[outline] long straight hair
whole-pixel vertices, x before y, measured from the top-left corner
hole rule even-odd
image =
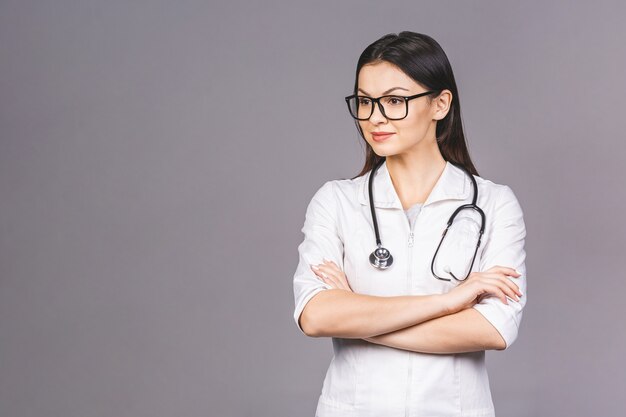
[[[463,166],[472,174],[479,175],[469,155],[462,124],[459,96],[451,65],[445,53],[441,47],[434,39],[427,35],[408,31],[403,31],[398,34],[387,34],[368,46],[362,53],[357,64],[354,88],[354,94],[358,94],[358,78],[361,68],[365,65],[385,61],[394,65],[415,81],[429,90],[434,90],[434,94],[439,94],[442,90],[447,89],[452,93],[452,99],[448,113],[443,119],[437,121],[436,130],[436,140],[443,158],[447,161]],[[377,155],[366,141],[358,121],[354,120],[360,135],[366,146],[366,158],[363,168],[353,179],[365,174],[373,168],[383,157]],[[431,93],[428,97],[432,100]]]

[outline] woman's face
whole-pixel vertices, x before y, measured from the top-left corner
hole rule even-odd
[[[399,120],[388,120],[381,113],[378,105],[375,105],[373,113],[369,120],[359,122],[365,138],[376,154],[380,156],[387,156],[400,154],[426,146],[437,146],[435,141],[436,121],[444,118],[449,106],[445,103],[448,92],[443,95],[443,107],[440,97],[429,102],[429,96],[419,97],[408,101],[408,112],[406,118]],[[408,76],[396,66],[386,61],[364,65],[361,69],[358,76],[358,95],[363,95],[375,98],[385,95],[411,96],[428,90]],[[393,134],[379,141],[375,140],[377,132],[388,132]]]

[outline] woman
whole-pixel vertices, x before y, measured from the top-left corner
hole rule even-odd
[[[355,178],[328,181],[316,192],[307,208],[297,269],[294,276],[295,322],[305,335],[332,337],[334,355],[325,377],[316,412],[317,417],[495,416],[485,364],[485,350],[504,350],[516,339],[526,299],[525,228],[522,210],[511,188],[479,177],[468,153],[461,122],[459,96],[450,63],[440,45],[429,36],[408,31],[386,35],[367,47],[358,61],[354,93],[345,99],[367,148],[365,166]],[[449,220],[458,207],[474,203],[458,211],[447,230]]]

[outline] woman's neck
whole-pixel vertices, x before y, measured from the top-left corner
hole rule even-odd
[[[426,201],[442,173],[446,165],[446,161],[441,154],[436,143],[432,146],[415,152],[409,152],[396,155],[387,156],[386,163],[393,185],[404,209],[407,209],[417,203],[422,203]]]

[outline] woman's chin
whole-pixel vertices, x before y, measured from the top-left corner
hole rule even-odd
[[[386,157],[394,155],[398,152],[392,147],[385,144],[373,143],[371,147],[375,154],[379,156],[380,157]]]

